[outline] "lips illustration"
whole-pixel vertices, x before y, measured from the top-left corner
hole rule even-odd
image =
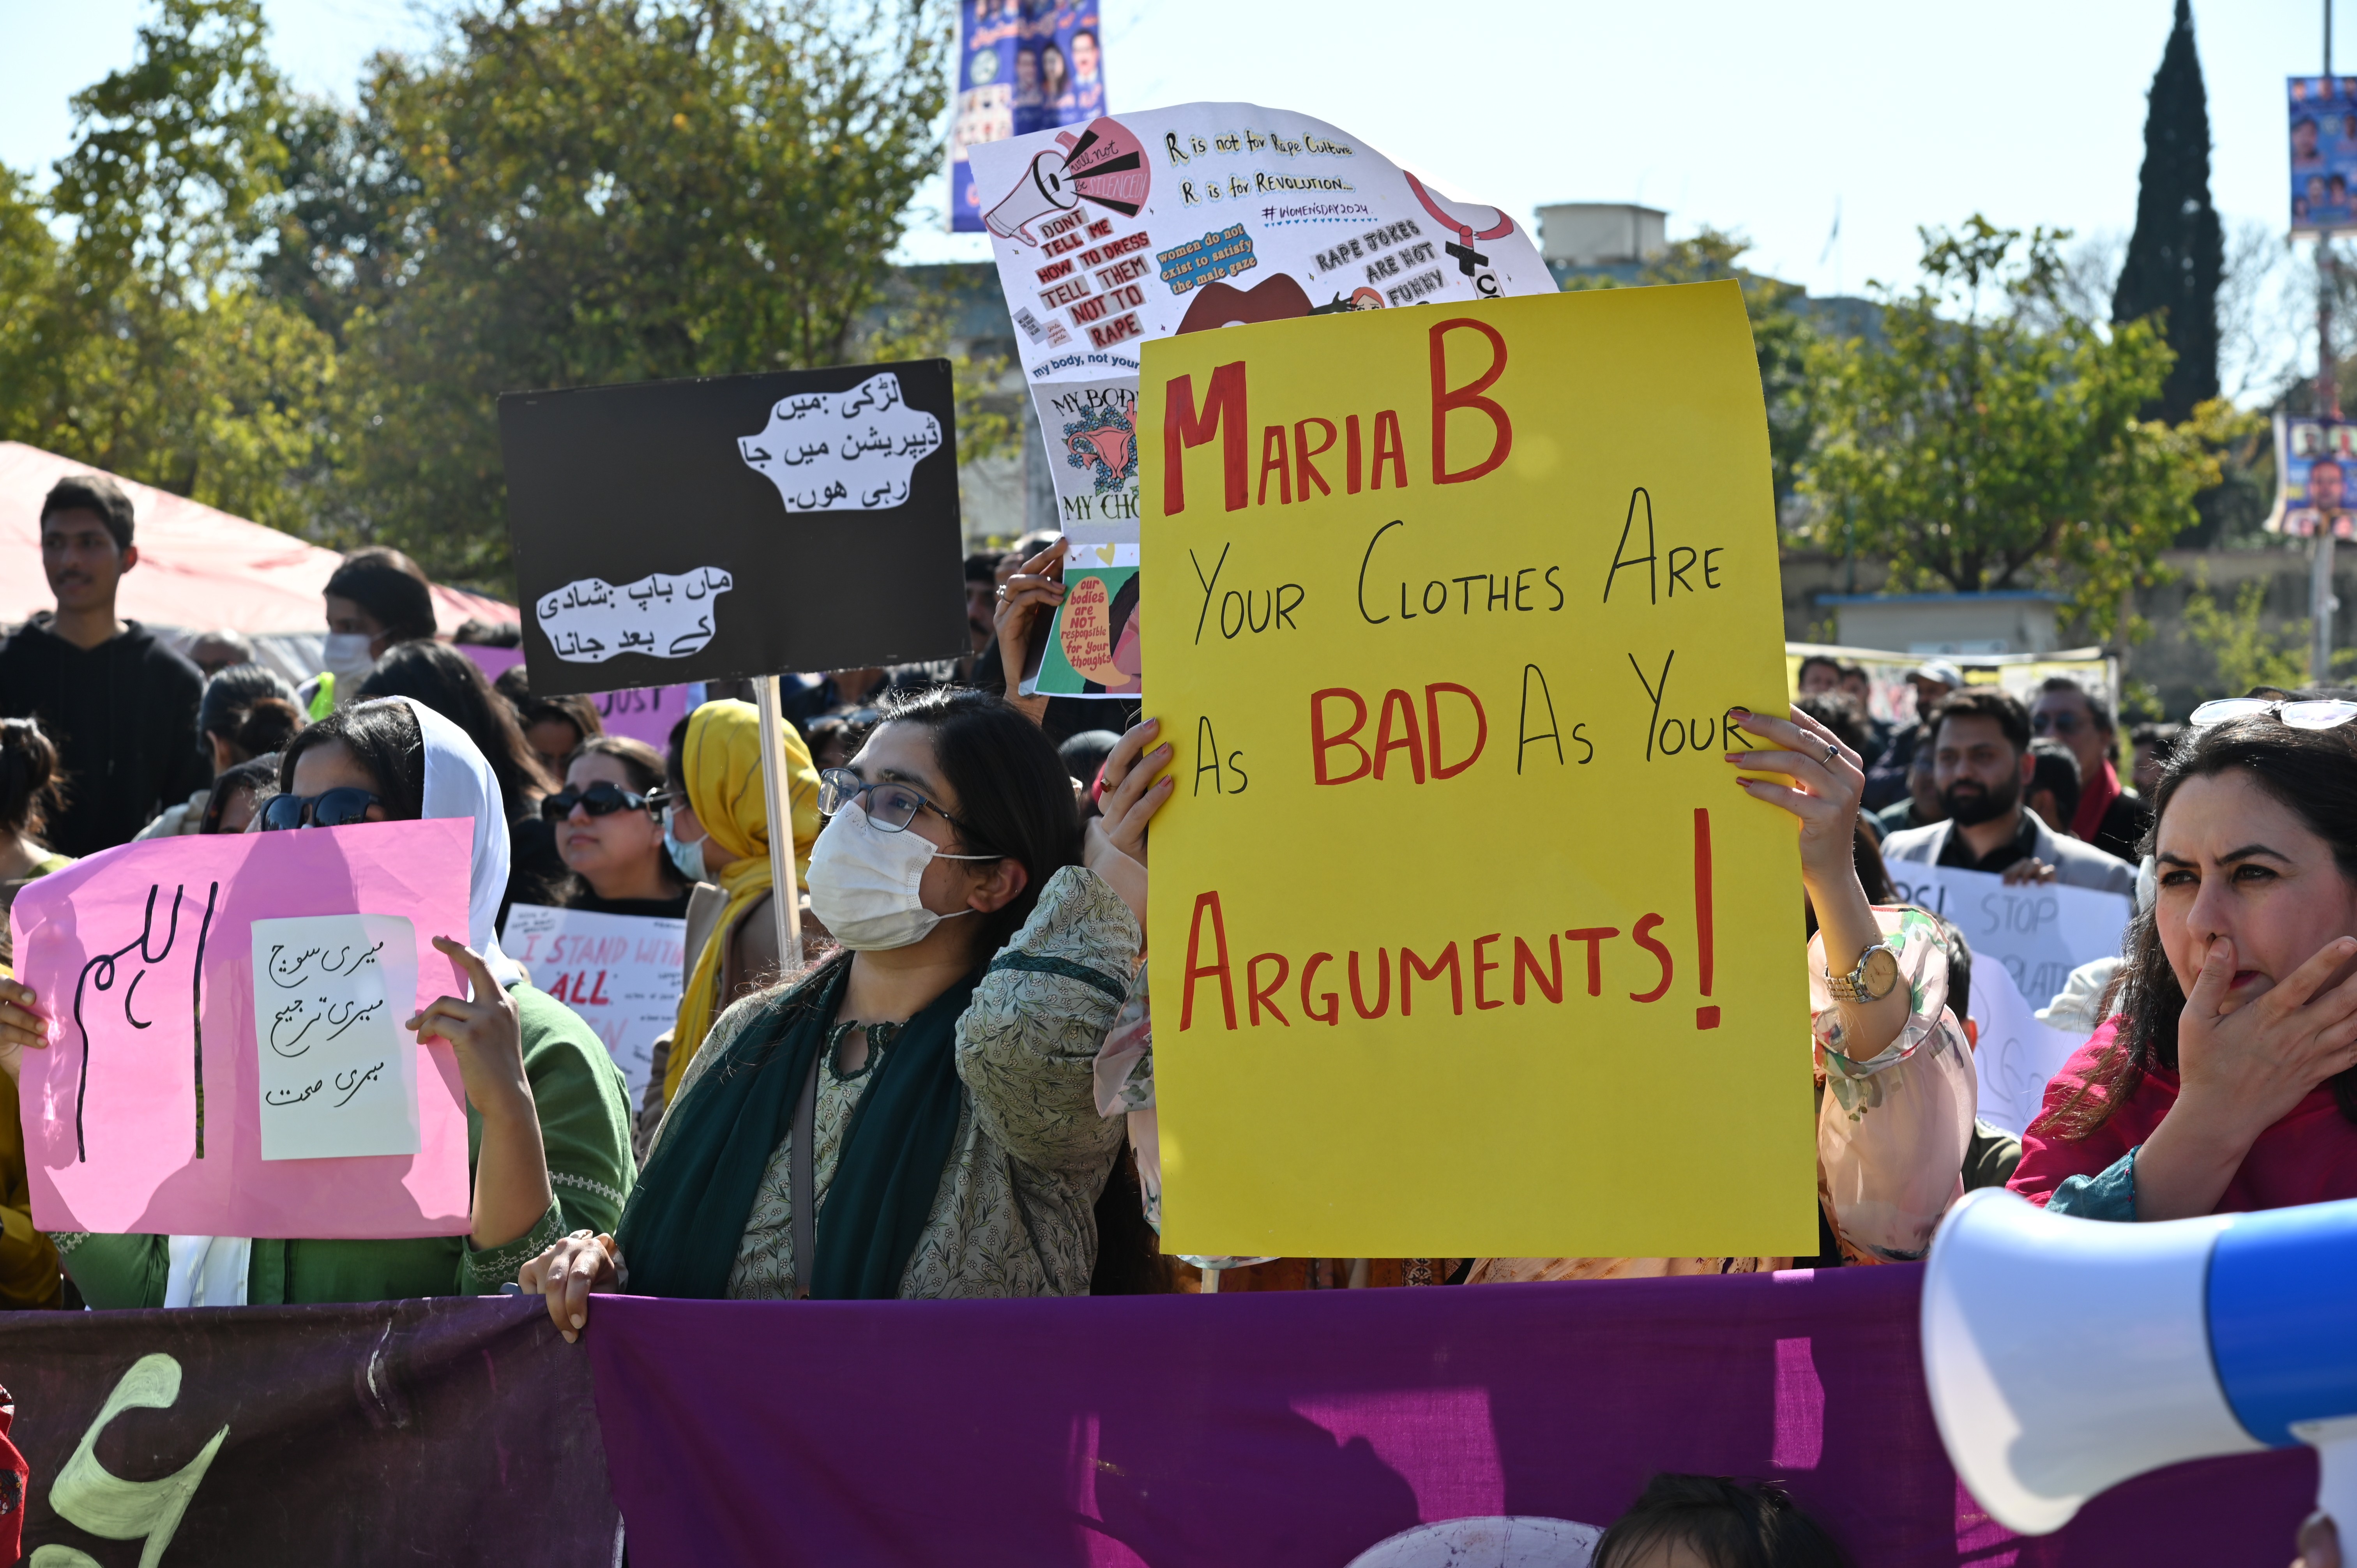
[[[1312,303],[1302,285],[1289,275],[1276,273],[1249,289],[1241,289],[1223,282],[1213,282],[1198,291],[1177,330],[1181,334],[1238,324],[1305,317],[1312,314]]]

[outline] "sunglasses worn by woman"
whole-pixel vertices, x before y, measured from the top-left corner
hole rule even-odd
[[[583,788],[570,786],[544,799],[541,808],[542,815],[551,822],[561,822],[569,817],[576,806],[591,817],[604,817],[624,811],[654,812],[662,804],[658,795],[642,794],[600,779]]]
[[[260,813],[259,832],[285,831],[314,827],[336,827],[384,819],[382,800],[369,789],[347,786],[328,789],[315,795],[283,793],[271,797]]]

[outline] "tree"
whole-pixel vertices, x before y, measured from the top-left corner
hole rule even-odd
[[[332,346],[301,316],[255,291],[248,272],[253,248],[266,234],[285,150],[276,135],[285,96],[264,55],[259,0],[164,0],[156,22],[141,28],[137,62],[74,97],[78,132],[42,215],[27,203],[13,173],[0,181],[0,436],[19,439],[281,527],[301,528],[314,513],[335,371]],[[61,243],[50,237],[44,217],[64,220],[70,236]]]
[[[400,544],[435,570],[465,579],[497,579],[508,564],[494,398],[502,392],[840,363],[880,300],[909,197],[936,166],[947,34],[934,7],[915,0],[854,16],[838,7],[727,0],[551,0],[461,10],[447,48],[429,59],[379,57],[356,124],[301,125],[294,204],[272,282],[345,339],[352,400],[339,459],[352,480],[339,525],[353,535]]]
[[[2163,312],[2167,339],[2177,357],[2157,400],[2158,416],[2175,424],[2191,417],[2196,405],[2219,395],[2217,299],[2223,265],[2223,232],[2209,192],[2211,145],[2204,85],[2194,40],[2189,0],[2177,0],[2174,26],[2150,90],[2136,222],[2114,295],[2113,319],[2125,324]]]
[[[77,139],[45,201],[0,168],[0,438],[22,439],[324,542],[401,543],[436,573],[500,591],[510,587],[494,398],[506,390],[794,368],[942,350],[950,305],[895,280],[888,260],[913,189],[936,168],[947,34],[942,0],[461,0],[435,50],[371,61],[357,112],[293,95],[268,62],[260,0],[161,0],[135,64],[76,96]],[[1007,422],[967,408],[989,368],[961,366],[961,447],[969,455]]]
[[[2211,654],[2218,675],[2211,693],[2220,696],[2239,696],[2264,685],[2289,691],[2309,683],[2309,618],[2302,618],[2286,624],[2277,634],[2268,634],[2264,626],[2266,584],[2256,581],[2245,582],[2237,589],[2232,607],[2222,605],[2205,567],[2198,568],[2198,586],[2186,602],[2181,621],[2188,639]],[[2339,650],[2333,655],[2332,674],[2344,677],[2357,661],[2357,650]]]
[[[1889,559],[1895,588],[1936,582],[1958,592],[2067,585],[2092,630],[2110,637],[2126,590],[2147,575],[2162,549],[2195,519],[2194,495],[2218,481],[2218,464],[2204,445],[2234,413],[2219,403],[2202,405],[2203,423],[2175,427],[2136,417],[2165,382],[2173,358],[2153,322],[2135,321],[2103,333],[2056,297],[2061,232],[2000,230],[1976,215],[1959,232],[1924,231],[1923,279],[1910,295],[1883,289],[1885,343],[1818,341],[1810,351],[1820,430],[1803,489],[1817,504],[1812,528],[1824,548],[1840,548],[1846,524],[1858,553]]]

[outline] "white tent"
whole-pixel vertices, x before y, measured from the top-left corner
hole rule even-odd
[[[182,497],[110,474],[132,499],[140,562],[123,580],[117,608],[180,648],[203,631],[227,628],[249,636],[264,661],[298,682],[319,670],[324,624],[321,593],[342,558],[336,553]],[[16,559],[19,566],[0,575],[0,624],[13,627],[54,606],[39,562],[39,517],[43,497],[61,478],[104,471],[17,442],[0,442],[0,560]],[[433,590],[439,629],[447,634],[468,618],[515,622],[517,608],[494,599],[439,585]]]

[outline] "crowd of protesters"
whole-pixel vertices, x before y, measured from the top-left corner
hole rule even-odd
[[[519,1289],[541,1295],[567,1339],[586,1330],[597,1291],[734,1298],[1002,1296],[1590,1279],[1918,1260],[1943,1212],[1966,1188],[2007,1185],[2058,1211],[2126,1221],[2357,1197],[2357,704],[2337,692],[2271,692],[2203,707],[2188,726],[2136,726],[2126,782],[2117,717],[2104,693],[2058,675],[2022,700],[1936,659],[1912,670],[1912,722],[1876,716],[1867,671],[1829,656],[1804,660],[1790,712],[1732,714],[1742,789],[1797,825],[1807,921],[1822,1227],[1815,1257],[1173,1260],[1160,1253],[1146,936],[1148,824],[1173,790],[1160,726],[1129,704],[1028,693],[1025,660],[1063,590],[1053,534],[967,559],[969,648],[952,663],[790,680],[784,746],[803,951],[781,951],[755,705],[717,689],[656,747],[604,733],[595,703],[533,694],[521,667],[494,681],[436,630],[430,584],[398,551],[356,551],[326,585],[322,668],[290,683],[233,631],[200,635],[182,652],[114,612],[117,582],[139,562],[129,501],[94,476],[60,482],[40,519],[44,565],[58,602],[0,649],[0,906],[30,880],[133,839],[455,816],[474,821],[468,930],[438,940],[471,983],[411,1021],[454,1047],[467,1095],[475,1201],[468,1236],[389,1242],[41,1234],[31,1227],[15,1093],[24,1049],[43,1047],[48,1000],[0,981],[0,1305],[23,1307],[285,1304]],[[2093,1031],[2021,1141],[1977,1121],[1970,950],[1953,925],[1900,899],[1892,873],[1933,865],[2135,896],[2125,949],[2065,994]],[[640,1106],[591,1029],[501,953],[498,930],[516,902],[685,920],[683,1001]],[[1756,1492],[1715,1502],[1759,1523],[1781,1505]],[[459,641],[513,641],[513,630],[470,623]]]

